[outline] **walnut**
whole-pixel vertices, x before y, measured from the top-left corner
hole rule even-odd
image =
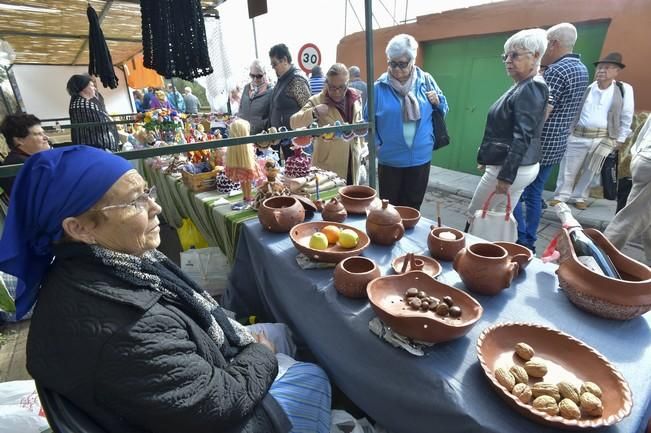
[[[581,393],[580,400],[580,407],[581,411],[591,416],[597,417],[603,415],[603,406],[601,400],[593,394],[589,392]]]
[[[515,345],[515,351],[518,356],[522,359],[526,361],[530,360],[534,355],[535,353],[532,347],[527,344],[523,342],[520,342]]]
[[[513,388],[515,384],[515,379],[511,373],[507,371],[503,368],[499,368],[495,370],[495,376],[498,382],[503,386],[510,392]]]
[[[599,398],[603,397],[602,396],[602,392],[599,386],[592,382],[587,381],[583,383],[580,388],[580,394],[582,394],[586,392],[588,392],[594,395]]]
[[[513,388],[511,392],[522,402],[526,404],[530,403],[532,397],[532,393],[531,389],[527,384],[523,383],[517,383]]]
[[[538,410],[546,413],[553,416],[558,414],[559,409],[555,399],[553,397],[546,395],[542,395],[538,397],[533,401],[533,407]]]
[[[575,402],[568,398],[564,398],[566,399],[561,400],[558,405],[560,414],[563,418],[569,419],[573,419],[577,420],[581,418],[581,413],[579,408]]]
[[[543,360],[539,358],[533,358],[524,364],[524,368],[529,375],[529,376],[537,378],[542,378],[547,372],[547,367]]]
[[[509,371],[514,377],[516,381],[516,383],[522,383],[527,384],[529,379],[528,375],[526,371],[523,367],[515,365],[513,365],[509,370]]]
[[[531,386],[533,398],[536,398],[542,395],[547,395],[555,399],[556,403],[561,400],[561,398],[558,387],[554,384],[550,383],[540,382],[535,384]]]
[[[578,405],[580,402],[580,398],[579,393],[575,386],[567,382],[561,382],[557,384],[560,394],[563,399],[568,399],[572,401]]]

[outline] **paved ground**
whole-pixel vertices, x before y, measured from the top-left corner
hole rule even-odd
[[[424,216],[436,221],[436,202],[441,201],[441,216],[443,224],[463,230],[465,223],[465,212],[481,176],[479,176],[458,172],[438,167],[432,166],[430,173],[430,181],[423,205],[421,209]],[[616,201],[601,199],[589,199],[590,207],[582,211],[572,207],[573,214],[584,227],[591,227],[603,230],[611,220],[615,213]],[[536,244],[537,256],[541,254],[559,230],[561,225],[555,213],[550,209],[546,209],[543,214],[538,233],[538,240]],[[622,250],[626,255],[643,262],[644,254],[641,245],[635,242],[631,242]],[[551,199],[551,192],[545,190],[544,199]]]

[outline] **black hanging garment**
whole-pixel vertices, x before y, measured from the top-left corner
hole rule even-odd
[[[208,75],[213,72],[209,57],[204,21],[200,0],[140,0],[142,23],[142,32],[145,67],[152,69],[167,78],[178,77],[190,82],[198,77]]]
[[[108,87],[114,90],[118,85],[118,79],[115,74],[112,62],[112,58],[102,31],[100,25],[99,19],[97,14],[93,7],[89,4],[87,10],[87,15],[89,22],[89,63],[88,74],[99,77],[104,87]]]

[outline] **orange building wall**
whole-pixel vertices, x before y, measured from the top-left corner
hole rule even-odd
[[[517,31],[521,29],[535,27],[547,28],[561,22],[582,22],[604,20],[610,21],[601,56],[613,51],[621,51],[626,67],[617,78],[630,83],[635,89],[635,111],[651,111],[651,0],[510,0],[501,2],[418,17],[416,22],[373,31],[375,78],[386,70],[386,56],[384,51],[390,38],[399,33],[410,33],[420,43],[442,39]],[[366,76],[365,34],[361,32],[344,37],[337,47],[337,61],[349,65],[359,65],[364,80]],[[422,52],[420,48],[417,64],[422,64]],[[583,59],[587,62],[593,59]]]

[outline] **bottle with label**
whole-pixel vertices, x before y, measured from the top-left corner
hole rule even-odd
[[[580,262],[594,272],[612,278],[621,279],[621,276],[607,254],[584,232],[579,222],[574,218],[570,209],[565,203],[558,203],[554,208],[564,228],[568,230],[569,236],[574,250],[577,257]]]

